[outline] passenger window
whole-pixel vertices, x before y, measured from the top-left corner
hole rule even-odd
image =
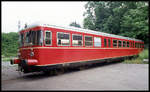
[[[101,47],[101,38],[99,37],[94,37],[94,46],[97,47]]]
[[[141,46],[140,48],[142,48],[142,43]]]
[[[122,47],[122,41],[118,41],[118,47]]]
[[[72,45],[75,46],[82,46],[83,42],[82,37],[82,35],[78,35],[74,34],[71,36],[73,36]]]
[[[38,45],[42,46],[43,42],[43,31],[39,30],[37,32],[37,45]]]
[[[137,47],[137,43],[135,43],[135,49]]]
[[[138,43],[138,48],[140,48],[140,43]]]
[[[104,37],[104,47],[107,47],[107,41]]]
[[[92,36],[85,36],[85,46],[93,46],[93,43]]]
[[[111,47],[111,41],[112,40],[108,39],[108,46]]]
[[[61,46],[69,46],[70,44],[70,37],[69,33],[61,33],[63,32],[57,34],[57,36],[58,40],[57,38],[57,44]]]
[[[123,47],[126,47],[126,41],[123,41]]]
[[[130,47],[133,47],[133,42],[130,42]]]
[[[117,40],[113,40],[113,47],[117,47]]]
[[[51,41],[52,37],[51,35],[52,35],[50,31],[45,31],[45,45],[51,45]]]
[[[129,47],[129,42],[127,40],[127,47]]]

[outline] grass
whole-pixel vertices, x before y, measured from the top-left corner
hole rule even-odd
[[[122,63],[131,64],[148,64],[148,62],[143,62],[143,59],[149,59],[149,53],[148,49],[146,49],[142,51],[139,55],[139,57],[129,60],[126,60]]]
[[[15,57],[2,57],[2,61],[6,61],[5,62],[9,61]]]
[[[11,58],[2,58],[2,61],[10,61]]]

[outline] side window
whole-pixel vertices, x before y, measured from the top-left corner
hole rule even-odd
[[[127,40],[127,47],[129,47],[129,42]]]
[[[104,47],[107,47],[107,41],[104,37]]]
[[[117,40],[113,40],[113,47],[117,47]]]
[[[133,47],[133,42],[130,42],[130,47]]]
[[[101,38],[99,37],[94,37],[94,46],[97,47],[101,47]]]
[[[93,43],[92,36],[85,36],[85,46],[93,46]]]
[[[138,42],[137,44],[137,49],[138,47]]]
[[[108,46],[111,47],[111,41],[112,40],[108,39]]]
[[[20,47],[23,46],[24,46],[24,34],[22,32],[19,36]]]
[[[122,47],[122,41],[118,41],[118,47]]]
[[[126,47],[126,41],[123,41],[123,47]]]
[[[45,45],[51,45],[52,44],[51,39],[52,39],[52,35],[51,31],[45,31]]]
[[[142,44],[141,42],[141,47],[139,48],[142,48]]]
[[[138,43],[138,48],[140,48],[140,43]]]
[[[40,47],[43,43],[43,31],[39,30],[37,32],[37,45],[40,45]]]
[[[72,45],[75,46],[82,46],[83,42],[82,37],[82,35],[73,34],[72,37],[73,38],[72,41]]]
[[[131,42],[132,46],[133,48],[133,42]]]
[[[57,35],[57,44],[60,46],[69,46],[70,44],[70,34],[68,33],[58,32]]]
[[[37,34],[37,32],[35,31],[32,32],[32,38],[33,36],[32,41],[33,45],[36,45],[37,40],[36,42]]]
[[[137,43],[135,43],[135,48],[137,48]]]

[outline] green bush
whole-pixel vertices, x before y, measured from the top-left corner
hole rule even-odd
[[[17,54],[18,46],[18,42],[19,36],[17,32],[12,32],[8,33],[2,33],[2,40],[1,38],[2,44],[2,48],[1,49],[3,57],[16,56]]]
[[[149,57],[148,53],[148,49],[144,49],[146,50],[142,50],[144,51],[140,53],[139,56],[140,59],[148,59],[148,55]]]
[[[149,52],[148,49],[144,49],[139,55],[139,57],[129,60],[126,60],[122,63],[133,64],[148,64],[148,62],[143,62],[143,59],[148,59],[149,57],[148,58],[149,54],[148,56]]]

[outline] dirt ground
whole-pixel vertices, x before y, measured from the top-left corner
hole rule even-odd
[[[71,70],[66,72],[62,74],[56,75],[47,75],[41,72],[42,73],[34,73],[19,75],[17,71],[16,72],[17,66],[13,65],[10,65],[9,62],[2,62],[2,69],[1,78],[2,76],[1,82],[2,86],[2,90],[149,90],[149,75],[148,77],[149,68],[148,64],[124,64],[120,62],[121,63],[114,63],[106,64],[88,68],[89,69],[77,70]]]

